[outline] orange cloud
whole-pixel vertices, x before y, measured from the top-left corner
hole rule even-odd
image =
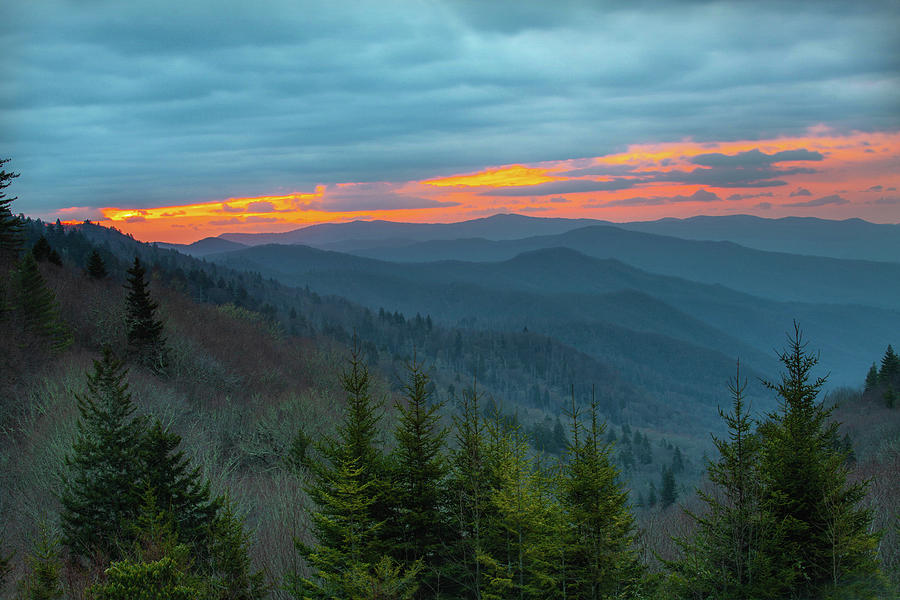
[[[801,136],[762,140],[701,143],[690,141],[631,145],[624,151],[599,157],[486,167],[480,171],[399,183],[350,182],[318,186],[315,192],[240,198],[148,208],[102,208],[103,223],[133,234],[137,239],[187,242],[231,231],[285,231],[312,224],[360,219],[379,219],[416,222],[451,222],[503,212],[518,212],[560,217],[588,217],[625,221],[712,214],[750,213],[776,217],[793,214],[838,218],[859,217],[881,222],[900,222],[900,132],[855,133],[841,136],[820,128]],[[55,216],[71,219],[82,212],[76,207],[58,210]],[[799,203],[794,195],[802,188],[808,192],[807,202]],[[847,202],[829,202],[831,196],[839,196]]]

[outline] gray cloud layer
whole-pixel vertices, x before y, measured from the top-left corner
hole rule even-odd
[[[0,143],[23,175],[16,183],[20,210],[39,212],[60,206],[153,205],[310,190],[315,184],[342,181],[393,181],[445,175],[489,165],[602,155],[628,144],[654,141],[750,139],[796,134],[822,122],[842,131],[900,128],[896,2],[870,3],[865,11],[845,2],[725,2],[712,9],[706,2],[641,2],[616,10],[591,2],[324,2],[273,1],[268,3],[51,0],[10,4],[0,25],[0,45],[6,65],[0,83]],[[712,154],[697,165],[716,172],[685,173],[685,182],[709,185],[775,185],[773,162],[816,158],[748,155],[736,161]]]

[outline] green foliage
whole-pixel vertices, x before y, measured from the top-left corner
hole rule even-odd
[[[393,562],[389,557],[382,557],[372,568],[359,564],[354,564],[351,570],[345,575],[342,587],[347,600],[410,600],[415,597],[419,587],[417,576],[421,567],[420,563],[414,563],[405,570],[398,564]]]
[[[666,467],[662,472],[659,496],[659,500],[661,508],[665,509],[674,504],[678,496],[678,492],[673,472],[671,468]]]
[[[420,577],[421,597],[433,597],[440,588],[440,574],[437,569],[440,562],[440,554],[449,533],[446,521],[446,504],[444,480],[448,470],[443,452],[446,431],[440,425],[440,403],[430,403],[428,389],[429,379],[421,364],[414,361],[408,364],[409,381],[404,388],[404,402],[397,404],[398,422],[395,431],[396,446],[392,456],[392,464],[394,471],[394,516],[389,522],[387,537],[391,537],[394,556],[406,566],[420,560],[424,566]]]
[[[587,427],[580,422],[578,409],[573,406],[572,413],[571,437],[558,486],[558,492],[564,523],[561,562],[564,566],[564,587],[566,597],[581,598],[593,600],[619,596],[637,582],[640,572],[635,545],[635,529],[633,517],[628,506],[628,493],[619,482],[619,474],[610,457],[610,447],[602,441],[606,424],[600,423],[596,403],[592,401]]]
[[[258,600],[264,598],[269,590],[262,571],[253,571],[250,558],[250,535],[245,532],[243,519],[236,514],[234,505],[230,500],[226,500],[212,527],[211,537],[209,586],[212,598],[219,600]]]
[[[87,262],[86,271],[89,277],[96,280],[105,279],[108,275],[105,263],[97,250],[93,248]]]
[[[378,424],[381,418],[381,404],[370,396],[368,368],[361,362],[359,346],[355,346],[350,361],[350,367],[341,375],[342,386],[347,395],[346,409],[335,438],[328,438],[317,445],[320,460],[304,460],[310,471],[310,481],[306,490],[317,506],[313,514],[314,530],[318,545],[313,547],[297,542],[297,549],[315,571],[315,579],[294,576],[288,586],[295,595],[328,598],[336,594],[340,597],[347,574],[354,569],[367,569],[376,564],[390,550],[378,534],[390,515],[390,476],[386,460],[378,440]]]
[[[489,500],[494,481],[494,473],[490,470],[485,428],[485,424],[481,416],[480,401],[477,386],[473,384],[472,390],[463,393],[460,414],[454,416],[456,448],[450,453],[449,500],[449,512],[453,533],[449,545],[449,559],[443,573],[461,598],[481,598],[485,582],[484,567],[488,533],[488,523],[495,512]]]
[[[0,265],[10,262],[18,253],[22,243],[21,233],[23,228],[20,219],[12,213],[11,203],[18,198],[6,196],[5,190],[19,174],[11,171],[6,171],[4,167],[10,159],[0,159]]]
[[[698,490],[698,496],[705,505],[704,513],[686,512],[696,525],[693,537],[677,539],[682,554],[678,560],[667,563],[677,595],[685,597],[733,599],[769,597],[768,592],[779,587],[767,550],[771,550],[771,541],[775,534],[776,524],[762,506],[759,468],[760,438],[752,433],[753,425],[744,398],[746,381],[741,382],[739,365],[735,377],[729,386],[732,396],[732,413],[718,412],[728,428],[728,439],[713,438],[720,460],[708,464],[707,471],[710,482],[715,486],[712,491]]]
[[[129,394],[124,366],[107,346],[100,361],[95,360],[93,372],[87,374],[87,391],[76,396],[80,416],[72,451],[65,459],[67,471],[63,478],[61,522],[64,542],[72,555],[86,558],[103,557],[120,558],[117,538],[136,517],[140,498],[139,483],[145,478],[140,454],[145,428],[145,420],[134,415],[136,409]]]
[[[106,582],[92,586],[87,592],[88,600],[199,600],[209,598],[200,582],[196,578],[189,575],[187,567],[189,550],[186,546],[178,546],[169,553],[157,560],[146,562],[131,559],[114,562],[106,571],[107,578]]]
[[[193,549],[195,559],[204,559],[208,553],[210,532],[222,499],[211,499],[209,481],[203,482],[199,467],[190,470],[190,462],[179,448],[181,437],[162,428],[161,424],[157,419],[140,440],[139,455],[142,472],[141,485],[152,491],[160,510],[172,515],[174,531],[181,542],[187,544]]]
[[[48,287],[32,254],[27,252],[21,260],[16,273],[16,279],[18,296],[15,304],[22,324],[27,331],[49,341],[52,349],[59,351],[71,344],[72,340],[67,328],[60,318],[58,303],[54,294]]]
[[[51,530],[49,524],[42,519],[38,524],[38,534],[29,553],[25,558],[26,570],[25,576],[19,584],[19,597],[23,600],[51,600],[64,597],[61,585],[62,561],[60,554],[60,544],[58,536]]]
[[[12,569],[11,561],[13,554],[3,554],[3,549],[2,538],[0,538],[0,594],[6,584],[6,580]]]
[[[145,271],[139,259],[135,257],[133,265],[127,272],[128,276],[126,286],[129,291],[126,301],[126,316],[128,344],[132,352],[141,363],[158,370],[165,366],[165,340],[163,336],[163,323],[155,318],[158,305],[150,296],[145,279]]]
[[[879,379],[881,383],[889,382],[900,375],[900,357],[896,354],[891,345],[888,345],[884,355],[881,361],[881,368],[879,372]]]
[[[779,396],[779,410],[771,414],[759,429],[762,439],[760,473],[763,487],[762,500],[764,507],[778,525],[778,536],[773,539],[771,563],[780,567],[777,580],[784,585],[784,595],[807,598],[841,595],[852,592],[851,597],[866,597],[874,593],[879,584],[878,566],[875,553],[878,537],[870,532],[871,511],[860,506],[867,490],[867,481],[849,483],[846,455],[835,447],[838,423],[829,420],[832,409],[826,408],[816,399],[826,380],[811,376],[819,357],[807,353],[799,326],[795,325],[794,334],[788,338],[788,347],[778,355],[785,369],[778,383],[766,383]]]

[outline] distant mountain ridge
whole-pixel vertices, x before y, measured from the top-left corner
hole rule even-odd
[[[605,225],[627,230],[699,241],[728,241],[755,249],[813,256],[891,262],[900,262],[900,224],[876,224],[859,219],[831,220],[808,217],[790,217],[770,219],[747,215],[699,216],[684,219],[666,218],[654,221],[617,223],[594,219],[541,218],[514,214],[499,214],[489,217],[454,223],[409,223],[386,221],[357,221],[314,225],[282,233],[225,233],[218,238],[248,246],[273,243],[282,244],[302,244],[314,247],[348,252],[407,246],[418,242],[472,238],[500,241],[544,235],[554,235],[593,225]]]

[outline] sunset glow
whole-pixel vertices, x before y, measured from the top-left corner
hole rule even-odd
[[[503,212],[562,217],[588,217],[617,221],[650,220],[668,216],[683,217],[699,214],[753,214],[770,217],[793,215],[838,218],[860,217],[879,222],[900,222],[900,133],[859,133],[839,137],[820,129],[802,137],[714,143],[684,142],[634,145],[621,152],[593,158],[488,167],[484,170],[445,177],[403,182],[351,182],[318,186],[315,192],[257,196],[144,208],[122,206],[101,208],[99,221],[142,239],[187,242],[227,232],[285,231],[317,223],[377,219],[414,222],[452,222]],[[79,206],[57,210],[56,216],[68,222],[78,218]],[[348,209],[347,202],[357,202],[368,208]]]

